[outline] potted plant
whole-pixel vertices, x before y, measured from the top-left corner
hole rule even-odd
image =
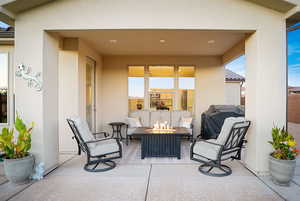
[[[29,152],[31,145],[31,134],[33,127],[33,122],[31,127],[29,128],[25,125],[21,118],[17,115],[15,123],[15,130],[19,132],[15,136],[14,129],[3,128],[0,134],[0,150],[4,152],[4,171],[7,179],[13,183],[24,183],[28,181],[31,174],[33,170],[34,164],[34,157]]]
[[[272,180],[275,184],[284,186],[288,186],[294,175],[295,168],[296,164],[296,157],[298,156],[299,152],[300,151],[296,149],[296,142],[292,135],[289,133],[283,128],[281,129],[277,128],[273,128],[272,131],[272,141],[268,142],[273,146],[274,151],[270,154],[269,159],[269,168]]]

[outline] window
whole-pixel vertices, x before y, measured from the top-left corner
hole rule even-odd
[[[0,53],[0,123],[8,123],[8,53]]]
[[[129,111],[141,110],[144,109],[144,66],[129,66],[128,79],[128,97],[129,97],[128,101]]]
[[[195,73],[195,66],[180,66],[176,68],[175,66],[153,66],[155,65],[146,67],[142,66],[129,66],[128,73],[128,85],[129,107],[129,111],[139,110],[143,109],[160,110],[186,110],[193,111],[194,107]]]
[[[194,105],[195,77],[195,68],[192,66],[180,66],[178,69],[179,80],[179,84],[178,105],[179,110],[184,110],[193,111]]]
[[[150,108],[152,110],[173,110],[174,108],[174,94],[175,96],[174,83],[175,77],[174,66],[149,66],[149,76]]]

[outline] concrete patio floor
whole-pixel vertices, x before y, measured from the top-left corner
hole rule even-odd
[[[47,175],[43,180],[29,184],[25,187],[11,195],[1,196],[5,194],[5,190],[17,188],[8,183],[0,184],[0,200],[21,201],[184,201],[206,201],[247,200],[251,201],[256,200],[262,201],[299,200],[300,194],[300,188],[299,183],[293,182],[290,188],[285,187],[282,191],[288,191],[293,194],[288,197],[282,194],[268,182],[269,177],[263,177],[259,178],[255,176],[245,168],[241,162],[235,161],[227,161],[226,164],[232,167],[233,174],[229,176],[219,178],[206,176],[198,172],[198,163],[189,160],[189,142],[184,143],[182,147],[182,159],[178,160],[173,158],[147,158],[143,160],[140,159],[139,144],[135,142],[128,146],[124,146],[124,157],[117,161],[117,167],[111,171],[100,173],[90,173],[83,170],[83,165],[85,161],[85,156],[71,156],[61,159],[62,165],[54,171]],[[299,179],[300,174],[297,174],[295,180]],[[300,163],[296,171],[299,173]]]

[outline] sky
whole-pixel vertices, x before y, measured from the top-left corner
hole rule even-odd
[[[289,86],[300,86],[300,29],[297,30],[293,31],[292,31],[288,33],[288,82]],[[245,76],[245,56],[242,56],[237,59],[226,65],[226,69],[227,68],[241,75]]]
[[[3,28],[7,28],[8,26],[8,25],[0,21],[0,27]]]

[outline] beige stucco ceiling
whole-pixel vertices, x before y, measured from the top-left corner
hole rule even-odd
[[[75,38],[80,38],[86,42],[101,54],[108,55],[222,55],[229,49],[235,45],[235,44],[244,39],[248,31],[239,32],[237,31],[211,31],[189,30],[87,30],[85,31],[62,31],[58,32],[62,37]],[[160,42],[165,39],[164,43]],[[110,40],[117,40],[115,42]]]

